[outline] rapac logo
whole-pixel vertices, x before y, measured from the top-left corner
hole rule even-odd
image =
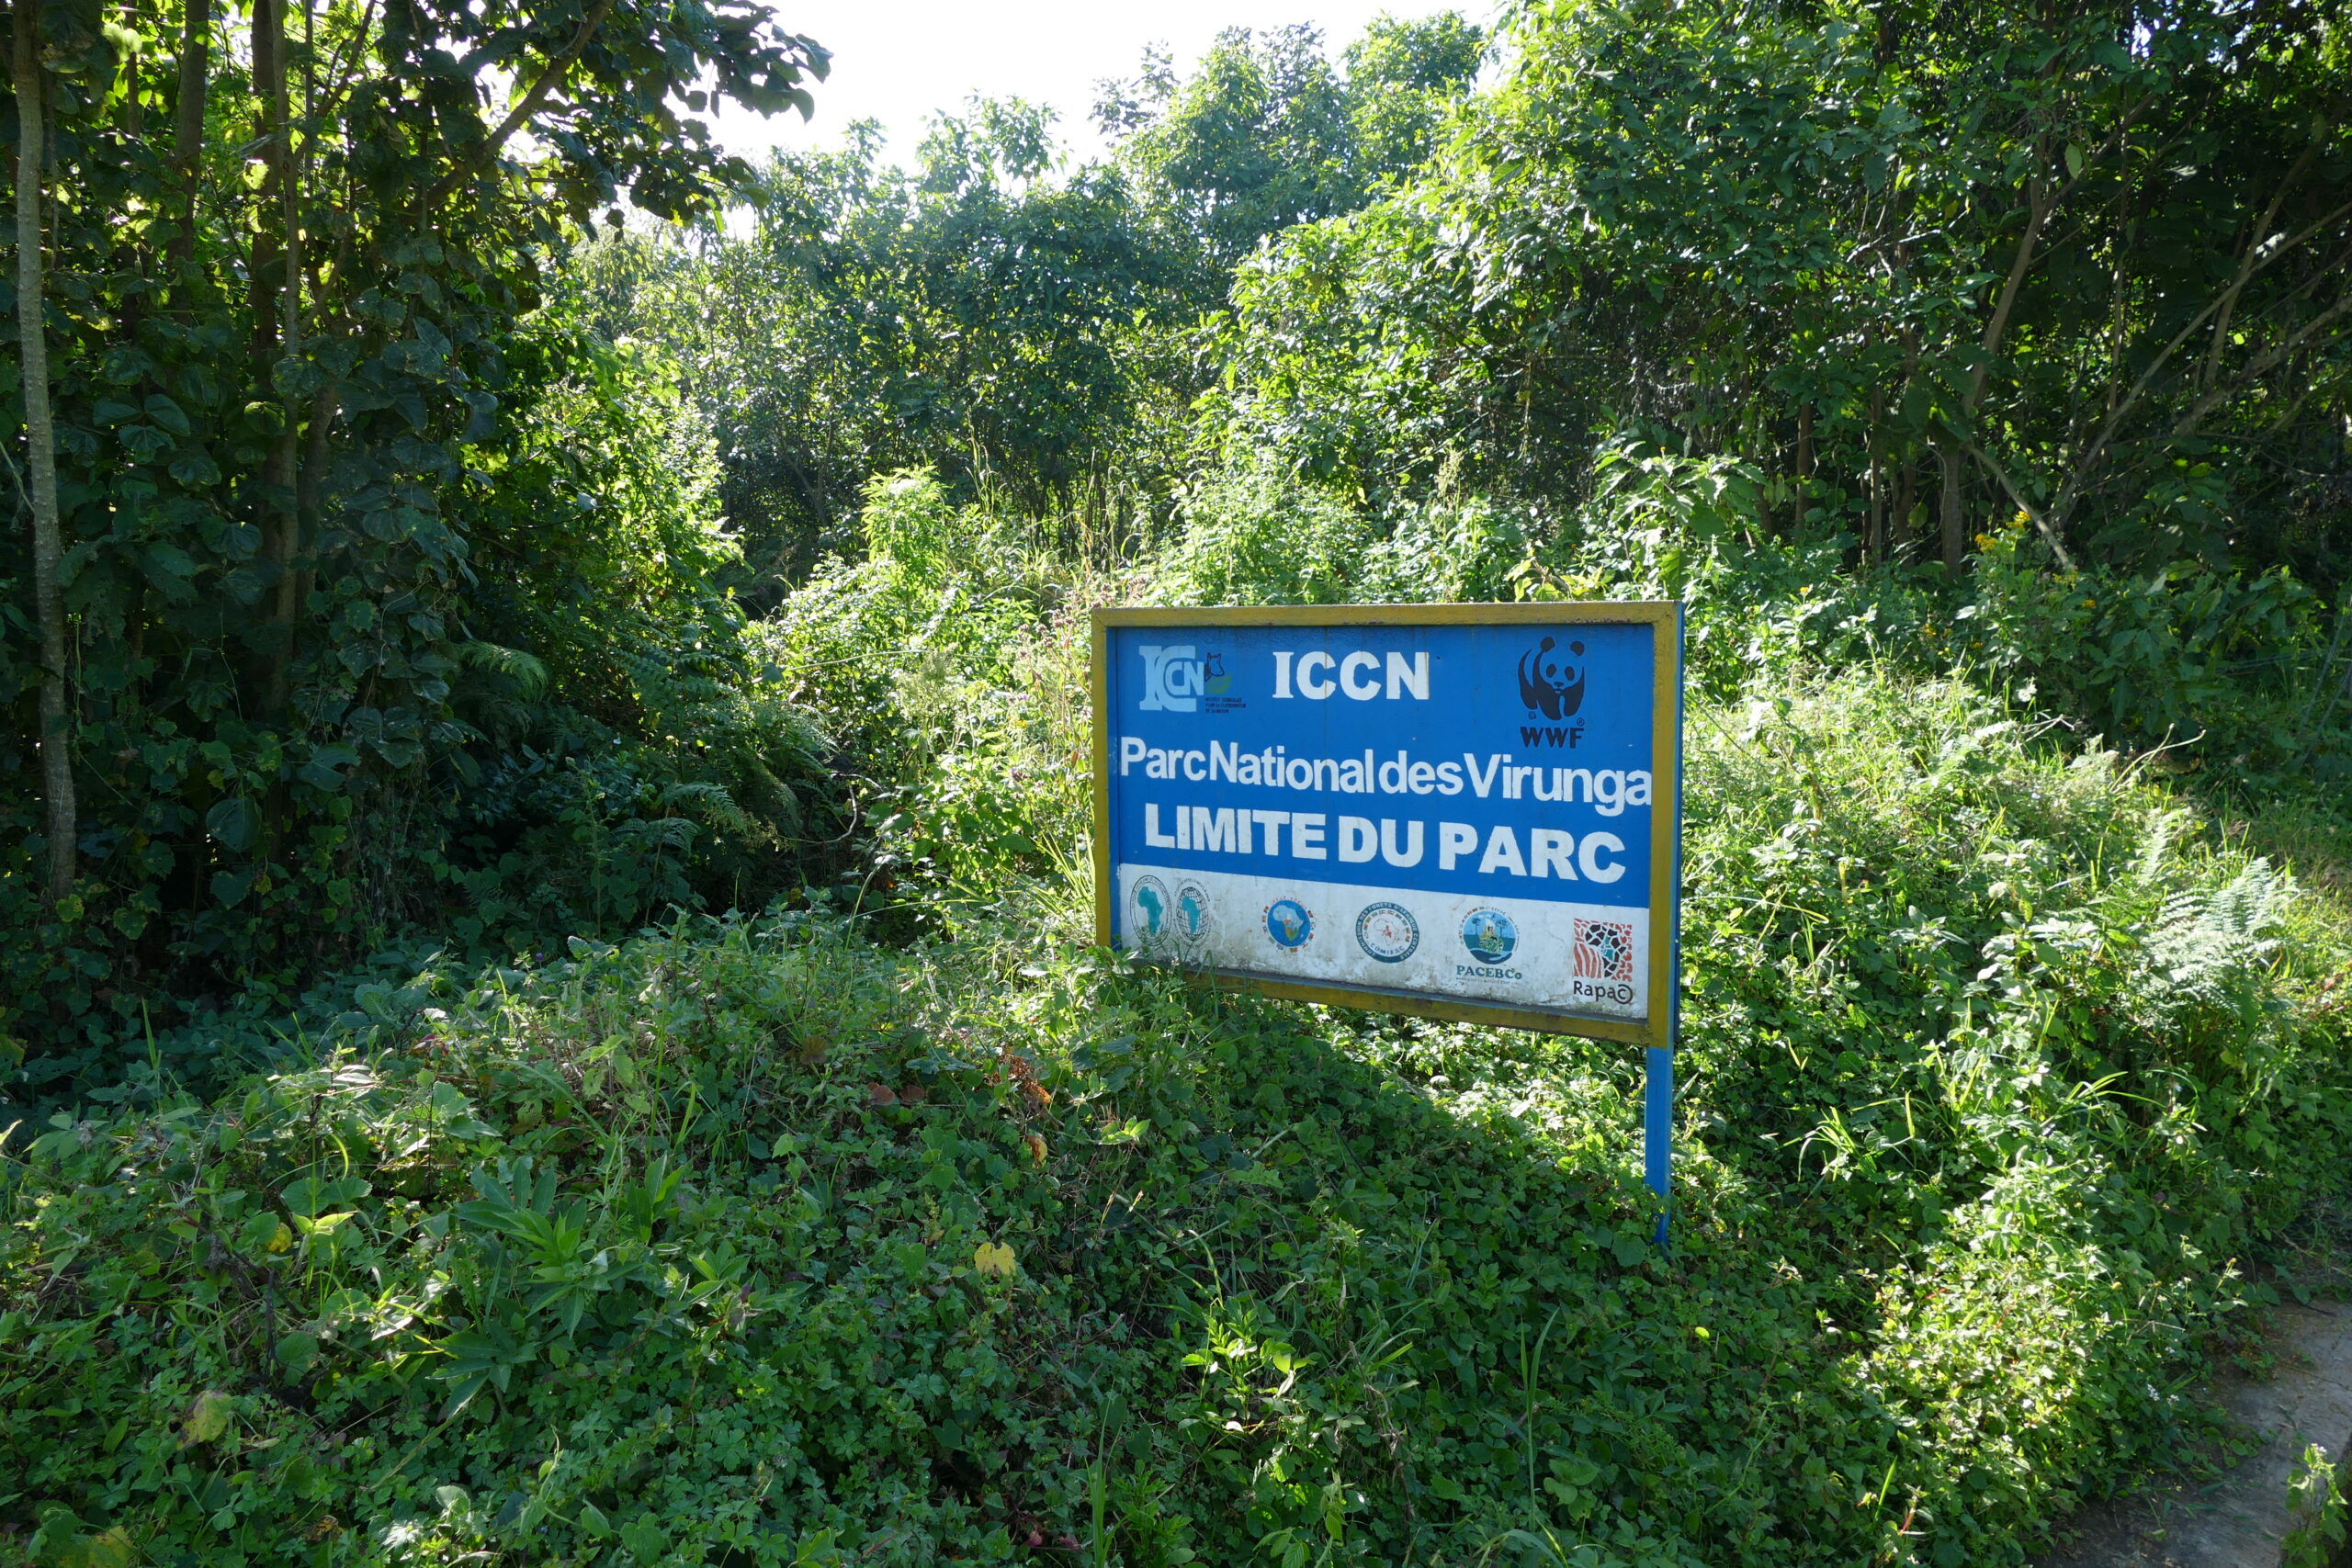
[[[1636,955],[1632,923],[1595,920],[1578,917],[1573,924],[1571,995],[1576,1000],[1626,1007],[1634,1004]]]
[[[1580,978],[1629,981],[1634,978],[1634,950],[1633,928],[1630,922],[1600,921],[1578,917],[1574,920],[1572,953],[1574,975]]]
[[[1204,671],[1195,644],[1168,646],[1141,644],[1137,649],[1145,667],[1145,691],[1139,705],[1140,712],[1196,712],[1204,683]]]

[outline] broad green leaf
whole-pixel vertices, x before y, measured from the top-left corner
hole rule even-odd
[[[119,433],[119,438],[136,462],[148,463],[175,449],[176,444],[169,434],[150,424],[133,424],[126,427]]]
[[[241,1251],[250,1253],[265,1248],[277,1232],[282,1228],[282,1223],[275,1213],[266,1207],[248,1214],[236,1234],[236,1245]]]
[[[229,1431],[234,1414],[234,1400],[225,1393],[207,1390],[197,1396],[184,1420],[184,1444],[207,1444],[216,1441]]]
[[[152,358],[143,351],[135,347],[122,346],[110,350],[106,355],[102,373],[107,380],[119,385],[125,385],[151,378],[155,375],[156,367]]]
[[[288,1184],[279,1195],[288,1211],[299,1218],[320,1216],[329,1210],[356,1202],[372,1190],[369,1183],[353,1175],[330,1179],[300,1178]]]
[[[182,449],[173,459],[166,470],[175,480],[190,489],[204,489],[218,484],[221,478],[220,468],[210,454],[200,446]]]
[[[159,540],[149,544],[141,552],[141,566],[147,581],[172,598],[182,600],[193,597],[194,590],[189,581],[198,571],[197,564],[187,551],[169,542]]]
[[[244,796],[230,796],[216,803],[208,812],[206,818],[206,829],[223,848],[234,852],[243,852],[252,848],[259,834],[262,819],[258,807]]]
[[[187,415],[170,397],[161,393],[153,393],[146,399],[143,405],[147,419],[177,437],[190,434],[191,427]]]
[[[305,1236],[330,1236],[343,1225],[356,1217],[355,1212],[345,1211],[311,1217],[296,1216],[294,1223],[297,1229]]]
[[[623,1526],[618,1532],[621,1542],[640,1562],[650,1564],[662,1562],[669,1550],[669,1539],[655,1518],[649,1514]]]

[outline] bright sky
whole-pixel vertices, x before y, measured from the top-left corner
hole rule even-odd
[[[864,118],[883,122],[891,160],[910,163],[929,114],[961,106],[973,92],[1045,103],[1059,112],[1057,124],[1065,146],[1082,158],[1102,148],[1090,118],[1098,78],[1135,76],[1147,43],[1170,49],[1180,77],[1188,73],[1219,31],[1235,25],[1261,30],[1300,21],[1317,25],[1333,59],[1381,12],[1413,17],[1457,8],[1483,26],[1492,22],[1493,0],[1209,0],[1182,5],[1124,6],[1066,0],[775,0],[780,23],[832,51],[831,74],[813,88],[818,111],[805,126],[792,111],[767,120],[732,106],[717,118],[718,138],[730,150],[759,159],[772,147],[809,148],[837,145],[847,124]]]

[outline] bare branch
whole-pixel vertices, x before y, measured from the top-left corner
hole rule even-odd
[[[1997,353],[2016,301],[2033,260],[2037,242],[2055,202],[2044,199],[2044,189],[2038,176],[2030,176],[2027,183],[2029,220],[1994,310],[1985,326],[1980,341],[1981,357],[1972,371],[1962,402],[1963,411],[1973,414],[1981,400],[1993,355]]]
[[[2167,433],[2166,441],[2176,441],[2192,433],[2209,412],[2245,389],[2250,383],[2275,368],[2313,334],[2342,315],[2352,313],[2352,291],[2347,293],[2258,358],[2249,363],[2226,385],[2207,391],[2198,399]]]
[[[479,144],[427,191],[424,203],[428,209],[438,206],[463,182],[495,159],[511,135],[538,111],[556,83],[579,59],[614,5],[616,0],[599,0],[594,9],[584,18],[571,42],[549,64],[487,140]]]
[[[1964,449],[1986,469],[2018,507],[2030,520],[2048,544],[2062,569],[2070,571],[2077,570],[2076,565],[2059,535],[2042,511],[2034,507],[2003,468],[1973,442],[1967,442]]]
[[[2239,276],[2248,276],[2250,266],[2256,258],[2286,197],[2324,143],[2329,126],[2324,119],[2315,130],[2312,141],[2281,181],[2262,216],[2248,233],[2246,249],[2240,265]],[[2218,371],[2234,307],[2234,299],[2225,304],[2215,319],[2207,355],[2199,382],[2200,389],[2208,387]]]
[[[2233,305],[2253,278],[2324,228],[2352,212],[2352,203],[2346,203],[2274,247],[2250,246],[2232,283],[2174,335],[2148,365],[2126,394],[2114,403],[2089,449],[2076,464],[2051,509],[2053,520],[2062,525],[2122,422],[2179,349],[2226,305]]]

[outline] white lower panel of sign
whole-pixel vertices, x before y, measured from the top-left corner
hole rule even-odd
[[[1648,910],[1576,903],[1412,891],[1123,863],[1114,877],[1126,941],[1149,956],[1313,984],[1373,986],[1478,1002],[1633,1020],[1647,1016]]]

